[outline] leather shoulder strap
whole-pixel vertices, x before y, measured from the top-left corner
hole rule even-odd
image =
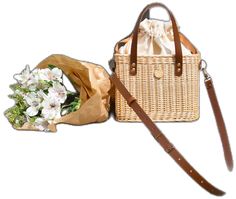
[[[225,160],[229,171],[232,171],[233,169],[233,159],[232,155],[229,141],[226,128],[224,121],[219,104],[217,98],[214,87],[213,82],[211,77],[205,79],[205,84],[207,91],[211,104],[214,114],[216,122],[221,140],[223,148]]]
[[[113,73],[110,78],[113,83],[127,102],[130,107],[135,111],[138,116],[149,130],[155,139],[162,147],[187,174],[198,184],[204,189],[210,193],[217,196],[221,196],[225,194],[226,193],[222,191],[214,186],[210,183],[193,168],[188,162],[174,146],[161,131],[152,121],[150,118],[144,111],[137,102],[135,98],[132,96],[119,79],[115,73]]]

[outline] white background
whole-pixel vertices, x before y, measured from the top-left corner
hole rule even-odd
[[[43,59],[54,53],[61,53],[79,59],[91,61],[102,65],[108,70],[107,60],[112,56],[113,47],[118,40],[130,33],[142,8],[152,1],[143,1],[120,0],[114,1],[102,0],[98,1],[60,0],[42,0],[38,1],[28,0],[0,0],[0,67],[1,71],[0,76],[0,113],[0,199],[14,199],[19,198],[30,199],[99,198],[106,199],[137,198],[215,198],[202,189],[189,178],[160,147],[141,123],[118,123],[112,117],[104,123],[81,126],[58,125],[58,133],[28,132],[20,132],[13,130],[3,114],[4,110],[14,104],[7,96],[12,91],[7,86],[14,82],[12,78],[13,74],[21,71],[26,64],[30,64],[32,68]],[[215,1],[205,0],[192,1],[186,0],[162,1],[174,12],[183,33],[187,35],[198,48],[209,65],[209,71],[214,78],[215,86],[228,129],[229,136],[234,154],[236,154],[235,89],[236,70],[235,61],[235,52],[236,36],[235,21],[236,16],[234,0]],[[236,198],[236,185],[235,171],[231,173],[226,170],[220,139],[204,86],[201,80],[201,117],[199,121],[191,123],[162,123],[158,125],[174,144],[202,175],[215,185],[228,193],[223,198]],[[151,17],[158,17],[160,12],[155,10]]]

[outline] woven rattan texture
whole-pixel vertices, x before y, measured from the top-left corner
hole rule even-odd
[[[129,75],[130,59],[129,55],[115,54],[116,70],[116,74],[130,92],[137,100],[140,105],[153,121],[193,121],[199,119],[199,75],[200,71],[199,66],[200,58],[200,54],[195,54],[183,57],[183,72],[181,77],[174,76],[175,58],[172,56],[139,56],[137,62],[137,75],[133,76]],[[134,111],[129,107],[124,99],[117,89],[115,95],[115,103],[116,119],[119,121],[140,121],[140,120]]]

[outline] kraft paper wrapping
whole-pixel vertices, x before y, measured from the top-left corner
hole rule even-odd
[[[67,124],[76,125],[80,125],[98,122],[102,122],[108,119],[109,115],[110,103],[110,97],[109,92],[111,88],[111,83],[109,79],[109,76],[105,69],[101,66],[96,64],[84,61],[80,61],[64,55],[55,54],[48,57],[42,61],[37,65],[37,68],[47,68],[49,64],[53,65],[61,69],[70,81],[76,90],[80,92],[81,104],[80,108],[76,111],[63,116],[61,118],[57,119],[51,124],[49,126],[50,131],[55,132],[56,130],[56,124],[62,123]],[[28,130],[37,130],[32,128],[32,127],[26,124],[21,129]]]

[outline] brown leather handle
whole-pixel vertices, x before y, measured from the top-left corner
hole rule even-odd
[[[132,41],[131,48],[130,67],[130,75],[136,75],[137,71],[137,43],[138,37],[139,25],[144,17],[149,11],[151,8],[156,7],[160,7],[165,9],[169,15],[170,19],[171,19],[173,31],[175,47],[175,54],[176,52],[175,59],[175,75],[177,76],[181,76],[182,74],[182,62],[183,64],[182,57],[182,52],[180,38],[177,25],[174,16],[170,10],[163,4],[159,3],[153,3],[148,5],[147,5],[140,14],[137,21],[132,33],[133,36]]]

